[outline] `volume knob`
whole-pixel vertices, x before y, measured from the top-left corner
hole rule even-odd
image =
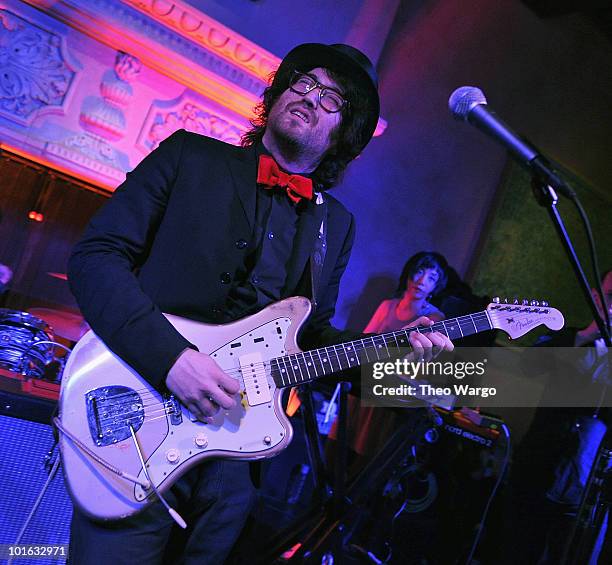
[[[180,452],[179,450],[175,448],[170,448],[166,453],[166,457],[169,463],[174,464],[178,463],[180,459]]]
[[[194,441],[195,445],[200,448],[206,448],[208,444],[208,440],[207,436],[203,433],[199,433],[195,436]]]

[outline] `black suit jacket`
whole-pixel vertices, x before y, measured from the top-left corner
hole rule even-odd
[[[105,206],[95,215],[70,258],[68,272],[70,284],[85,317],[93,329],[112,350],[155,386],[163,385],[167,372],[181,352],[191,344],[161,315],[166,312],[202,321],[216,322],[233,280],[247,250],[244,243],[250,241],[255,219],[257,162],[254,148],[241,148],[181,130],[166,140],[134,169]],[[340,280],[348,261],[354,237],[354,217],[333,197],[327,195],[327,251],[317,295],[318,308],[300,337],[302,347],[321,346],[356,338],[359,334],[337,331],[329,322],[334,313]],[[283,297],[308,293],[308,260],[320,227],[324,208],[311,203],[301,215]]]

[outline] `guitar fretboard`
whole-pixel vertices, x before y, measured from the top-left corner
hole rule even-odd
[[[425,334],[437,331],[446,335],[452,340],[493,329],[487,313],[485,311],[437,322],[429,327],[416,327],[367,337],[353,341],[276,358],[270,360],[271,370],[276,386],[280,388],[302,384],[341,371],[360,366],[360,365],[395,358],[400,355],[399,349],[410,348],[409,334],[415,331]]]

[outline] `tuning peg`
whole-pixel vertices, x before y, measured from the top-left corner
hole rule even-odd
[[[493,297],[492,300],[493,303],[498,304],[500,303],[500,298],[498,297]]]
[[[526,299],[522,299],[521,301],[521,305],[525,306],[529,305],[529,301]]]
[[[539,301],[535,300],[531,300],[530,303],[531,306],[540,306],[540,305]]]
[[[513,302],[514,305],[518,305],[519,303],[518,297],[514,297]]]
[[[508,298],[505,297],[503,300],[504,305],[505,304],[508,304]]]
[[[545,307],[549,306],[549,303],[546,301],[542,301],[541,304],[541,306]]]

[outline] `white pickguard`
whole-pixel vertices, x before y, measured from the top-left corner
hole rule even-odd
[[[213,452],[219,456],[237,454],[252,455],[249,459],[266,457],[264,453],[285,440],[286,430],[275,413],[273,402],[276,386],[270,373],[270,366],[263,363],[268,359],[285,355],[284,340],[291,322],[289,318],[280,318],[268,322],[234,339],[220,348],[211,352],[213,358],[229,375],[236,376],[239,368],[242,372],[244,384],[240,392],[241,402],[229,411],[221,410],[208,425],[195,419],[187,409],[182,407],[182,423],[177,426],[169,425],[169,434],[159,448],[154,451],[147,460],[149,477],[159,487],[177,465],[204,452]],[[135,495],[138,500],[143,500],[147,494],[136,484]],[[167,456],[170,449],[180,458],[170,463]],[[188,337],[188,331],[185,336],[201,349],[201,344],[196,343],[197,336]],[[146,479],[141,471],[138,478]]]

